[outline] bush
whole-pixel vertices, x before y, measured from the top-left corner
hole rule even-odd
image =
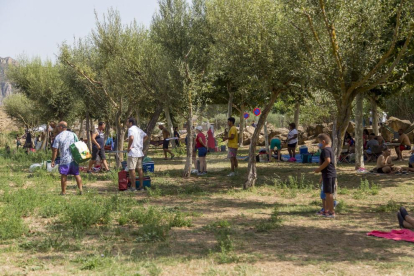
[[[399,205],[393,200],[389,200],[387,204],[385,205],[379,206],[377,210],[379,212],[395,212],[399,210]]]
[[[28,229],[20,215],[20,213],[15,211],[13,208],[6,208],[0,211],[0,239],[10,239],[17,238],[21,236],[26,233],[27,233]]]
[[[73,202],[68,202],[66,207],[63,213],[63,223],[72,228],[76,231],[80,230],[84,230],[95,224],[101,223],[105,224],[109,223],[110,219],[110,215],[112,210],[112,206],[109,200],[104,200],[98,201],[94,198],[83,200],[85,199],[78,198],[71,201]]]

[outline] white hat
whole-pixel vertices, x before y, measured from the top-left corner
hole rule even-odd
[[[198,126],[197,125],[196,130],[202,131],[203,130],[202,126]]]

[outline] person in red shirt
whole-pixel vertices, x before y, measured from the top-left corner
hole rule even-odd
[[[203,134],[201,126],[197,126],[196,129],[197,136],[196,137],[196,149],[198,152],[199,162],[200,160],[200,166],[199,170],[198,175],[205,175],[207,172],[207,165],[206,161],[207,149],[207,145],[206,136]]]

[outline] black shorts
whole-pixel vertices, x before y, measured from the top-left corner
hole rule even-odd
[[[169,147],[169,141],[168,140],[164,140],[163,143],[163,149],[168,149]]]
[[[383,169],[381,168],[377,168],[377,173],[384,173]]]
[[[288,144],[288,148],[296,148],[297,144],[298,143],[291,143],[293,144]]]
[[[335,188],[336,178],[323,178],[323,191],[324,193],[333,194],[335,192]]]
[[[92,161],[96,161],[97,157],[98,156],[99,156],[101,160],[106,160],[105,152],[104,147],[101,147],[101,149],[99,149],[96,147],[92,147]]]

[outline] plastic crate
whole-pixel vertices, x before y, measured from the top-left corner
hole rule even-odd
[[[149,172],[153,173],[155,168],[154,162],[152,161],[148,162],[143,163],[143,171],[145,172]]]

